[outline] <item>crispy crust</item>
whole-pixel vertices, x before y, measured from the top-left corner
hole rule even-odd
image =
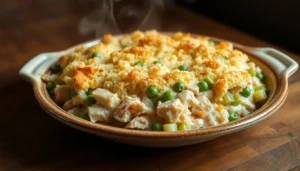
[[[225,93],[228,89],[233,92],[237,92],[247,85],[251,83],[251,76],[246,72],[248,56],[238,50],[234,50],[230,42],[223,42],[219,43],[214,46],[209,45],[209,37],[200,37],[194,38],[189,34],[177,33],[171,36],[167,36],[154,31],[143,32],[137,31],[129,35],[118,39],[110,34],[102,36],[102,42],[89,48],[80,47],[75,50],[74,53],[67,56],[63,56],[58,62],[63,68],[63,72],[59,77],[76,90],[86,90],[89,88],[106,88],[122,97],[126,94],[137,93],[143,93],[150,86],[156,86],[161,92],[171,88],[175,82],[183,81],[187,84],[193,81],[202,79],[209,75],[215,80],[215,84],[213,88],[214,100],[219,100]],[[189,66],[189,71],[180,71],[176,68],[183,64]],[[98,58],[90,58],[94,52],[99,52],[102,56]],[[162,65],[153,64],[157,60],[161,61]]]

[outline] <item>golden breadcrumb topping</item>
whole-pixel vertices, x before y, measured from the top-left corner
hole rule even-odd
[[[158,88],[162,92],[166,91],[176,82],[183,81],[187,84],[195,80],[200,80],[209,75],[216,83],[214,90],[216,100],[220,99],[228,89],[239,87],[245,87],[247,83],[251,82],[251,78],[247,71],[247,66],[248,56],[240,51],[233,49],[231,42],[220,42],[214,46],[208,37],[193,37],[189,34],[178,33],[171,35],[167,35],[161,34],[156,31],[148,31],[146,32],[136,31],[131,34],[118,39],[110,34],[104,35],[100,43],[88,48],[79,47],[72,54],[62,57],[58,63],[62,66],[63,71],[59,78],[78,91],[82,90],[86,91],[90,88],[94,89],[98,87],[103,87],[114,93],[118,93],[121,98],[127,95],[135,94],[142,97],[148,87],[153,86]],[[186,65],[189,71],[181,71],[177,68],[181,65]],[[99,57],[92,57],[93,53],[99,53]]]

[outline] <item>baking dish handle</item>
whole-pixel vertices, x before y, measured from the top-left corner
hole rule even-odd
[[[19,74],[22,78],[31,83],[34,81],[40,81],[41,79],[40,80],[41,75],[45,73],[49,66],[59,59],[60,55],[55,53],[43,53],[36,56],[29,61],[23,66],[19,72]]]
[[[275,71],[280,75],[290,77],[293,73],[297,71],[298,67],[298,63],[292,59],[292,58],[281,52],[275,49],[271,48],[256,48],[251,50],[252,53],[264,61],[265,61],[272,66]]]

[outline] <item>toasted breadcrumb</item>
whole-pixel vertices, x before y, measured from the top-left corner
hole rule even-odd
[[[145,32],[136,31],[129,35],[118,39],[110,34],[102,36],[102,42],[89,48],[77,47],[73,54],[61,57],[58,63],[62,66],[64,70],[60,77],[62,80],[66,79],[68,86],[71,78],[73,85],[76,90],[86,90],[89,88],[96,88],[100,86],[107,88],[122,97],[126,94],[136,92],[143,93],[147,87],[154,86],[162,91],[170,88],[176,82],[183,81],[187,84],[193,81],[202,79],[209,76],[215,79],[214,94],[214,99],[219,100],[229,88],[232,91],[240,91],[241,88],[251,83],[251,76],[247,73],[248,61],[248,56],[240,51],[233,49],[233,45],[229,42],[221,42],[213,46],[209,46],[209,37],[192,37],[191,34],[176,33],[170,36],[164,35],[153,30]],[[179,71],[177,68],[182,64],[190,66],[188,71]],[[96,58],[90,58],[95,51],[102,55]],[[153,64],[159,60],[163,65]]]

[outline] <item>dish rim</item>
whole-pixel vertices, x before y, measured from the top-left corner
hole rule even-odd
[[[276,74],[273,67],[267,62],[260,59],[255,55],[251,54],[251,57],[259,61],[270,70],[276,79],[276,89],[272,97],[260,108],[249,115],[242,118],[236,121],[210,127],[187,131],[165,132],[160,132],[145,130],[135,130],[115,127],[107,125],[87,121],[68,113],[56,104],[49,96],[46,90],[45,85],[41,80],[41,75],[35,78],[31,75],[25,73],[24,70],[25,65],[20,71],[20,76],[29,81],[33,84],[34,93],[39,103],[44,110],[46,110],[49,115],[62,122],[67,123],[85,130],[94,131],[101,133],[118,135],[135,137],[154,138],[152,137],[161,138],[181,138],[185,137],[208,136],[215,134],[236,131],[252,125],[272,115],[275,111],[279,109],[284,102],[287,96],[288,84],[288,77],[297,71],[298,65],[296,65],[289,71],[285,70],[281,75]],[[230,40],[234,47],[248,54],[253,51],[263,49],[261,48],[250,47],[241,45]],[[96,39],[94,40],[88,41],[71,47],[62,51],[52,52],[49,54],[63,54],[77,47],[86,45],[100,39]],[[225,40],[209,36],[197,34],[191,34],[191,36],[205,36],[216,42],[227,41]],[[169,32],[160,32],[163,34],[174,34]],[[45,71],[49,70],[50,66],[45,67]],[[121,35],[114,35],[120,37],[127,34],[123,34]],[[36,80],[38,77],[40,81]],[[295,63],[297,63],[291,59]]]

